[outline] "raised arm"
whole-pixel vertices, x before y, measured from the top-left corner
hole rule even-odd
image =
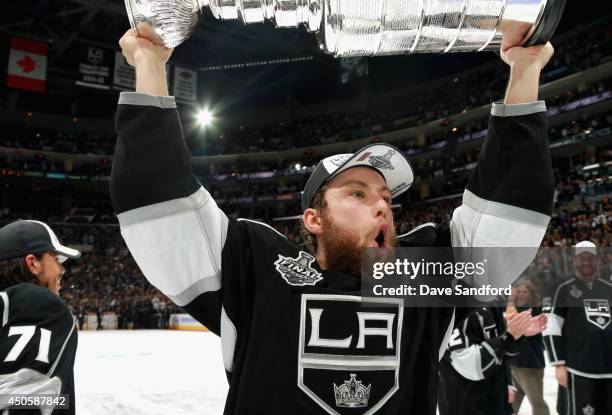
[[[193,175],[189,151],[186,145],[174,98],[169,96],[166,84],[165,65],[172,51],[161,47],[152,31],[146,27],[139,30],[139,36],[131,29],[121,39],[120,44],[129,63],[136,67],[136,92],[121,93],[116,118],[117,140],[110,187],[113,204],[119,220],[122,235],[132,255],[148,281],[214,332],[221,335],[225,367],[228,371],[232,370],[234,349],[244,300],[241,295],[240,280],[232,267],[222,269],[223,255],[228,256],[241,265],[242,258],[239,249],[241,227],[230,222],[207,191]]]
[[[554,178],[548,140],[545,102],[537,101],[540,72],[553,54],[552,46],[548,44],[528,48],[516,47],[501,51],[502,58],[510,67],[510,78],[504,103],[493,103],[487,137],[480,152],[479,161],[464,192],[462,205],[454,211],[451,223],[451,239],[454,247],[487,247],[500,248],[521,247],[530,249],[499,249],[486,251],[489,263],[489,270],[496,270],[488,282],[500,287],[506,286],[516,279],[532,260],[543,238],[552,212],[554,189]]]
[[[128,63],[134,67],[136,72],[136,92],[147,94],[154,96],[169,96],[166,78],[166,64],[172,53],[173,49],[164,48],[161,44],[161,40],[155,33],[151,26],[144,24],[139,26],[139,34],[134,29],[130,29],[119,41],[123,53]]]
[[[551,44],[547,43],[548,44],[535,46],[527,48],[519,47],[514,47],[501,51],[502,58],[510,67],[510,78],[504,101],[504,104],[509,105],[523,104],[535,102],[538,98],[539,84],[539,80],[541,71],[553,55],[554,50]]]

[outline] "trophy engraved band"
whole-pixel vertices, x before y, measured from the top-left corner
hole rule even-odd
[[[240,19],[245,25],[273,20],[277,27],[297,27],[303,25],[311,32],[316,32],[321,49],[337,57],[393,55],[397,54],[467,52],[499,49],[504,38],[512,38],[512,45],[531,45],[544,43],[550,39],[560,20],[566,0],[125,0],[126,9],[133,29],[144,21],[153,26],[167,47],[175,47],[187,39],[194,29],[201,11],[208,6],[215,18],[222,20]]]

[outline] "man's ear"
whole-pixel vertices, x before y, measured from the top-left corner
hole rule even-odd
[[[314,235],[319,235],[323,233],[322,221],[320,213],[317,209],[309,208],[304,211],[303,215],[303,219],[304,225],[309,232]]]
[[[38,275],[40,271],[40,263],[36,257],[36,256],[32,254],[28,254],[24,259],[26,266],[30,273],[36,276],[38,276]]]

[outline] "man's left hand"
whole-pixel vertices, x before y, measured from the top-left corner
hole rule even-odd
[[[529,324],[523,334],[524,336],[528,337],[536,335],[542,333],[545,329],[547,325],[547,318],[545,314],[540,314],[530,319]]]
[[[500,51],[503,61],[512,67],[519,66],[529,67],[534,66],[541,70],[550,60],[554,53],[554,49],[551,43],[549,42],[543,45],[538,45],[529,47],[515,46],[504,50],[503,47]]]

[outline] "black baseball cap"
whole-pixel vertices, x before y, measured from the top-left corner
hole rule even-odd
[[[408,160],[402,152],[392,145],[381,143],[375,143],[362,148],[355,153],[339,154],[328,157],[320,161],[306,183],[301,200],[302,210],[306,210],[310,205],[317,191],[326,183],[342,172],[353,167],[362,166],[373,168],[381,174],[391,192],[392,198],[398,196],[410,188],[414,179],[414,173]]]
[[[80,251],[62,245],[55,234],[48,225],[42,222],[33,220],[18,220],[0,228],[0,260],[24,257],[30,254],[40,254],[51,251],[58,254],[60,262],[64,262],[67,259],[75,259],[81,256]]]

